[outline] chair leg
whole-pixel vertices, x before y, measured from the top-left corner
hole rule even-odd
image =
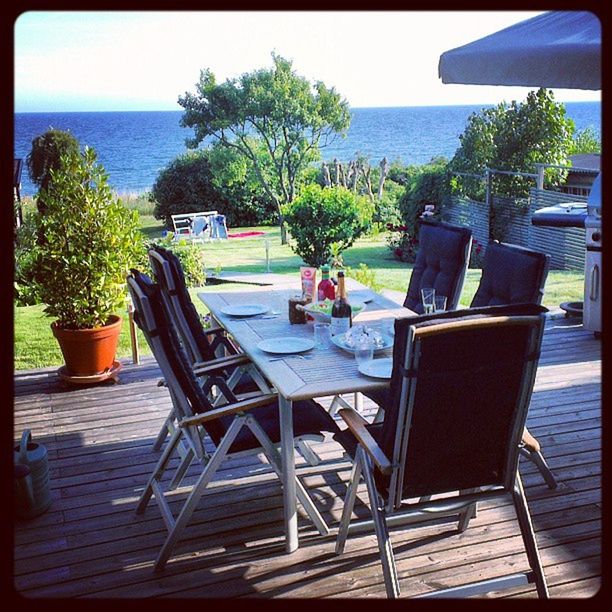
[[[533,572],[537,593],[540,598],[548,598],[549,595],[536,541],[525,497],[520,475],[517,472],[517,475],[514,489],[512,493],[513,501],[527,555],[529,564]]]
[[[216,450],[208,462],[186,500],[158,555],[154,567],[155,571],[159,571],[164,568],[174,548],[193,513],[206,488],[225,457],[238,432],[244,424],[245,417],[238,416],[232,422]]]
[[[153,446],[153,451],[158,451],[161,447],[163,443],[167,436],[173,432],[173,426],[175,417],[173,408],[170,413],[164,422],[159,432],[155,442]]]
[[[522,446],[521,451],[522,454],[536,465],[544,479],[547,485],[551,489],[557,489],[558,484],[541,452],[541,451],[530,450]]]
[[[142,514],[145,510],[148,503],[153,494],[153,483],[160,480],[168,464],[174,449],[180,441],[181,431],[179,430],[175,430],[157,463],[142,493],[137,505],[135,512],[138,514]]]
[[[351,515],[353,510],[361,474],[361,465],[358,461],[354,461],[347,490],[344,501],[344,505],[339,527],[338,535],[336,543],[335,552],[338,556],[343,553],[349,529]]]
[[[312,466],[317,466],[320,462],[320,458],[317,454],[309,445],[305,440],[297,439],[297,449],[304,459],[306,461]]]
[[[177,488],[180,484],[184,476],[192,462],[195,455],[194,451],[190,448],[189,448],[182,459],[168,487],[169,490],[173,490]]]
[[[383,569],[383,573],[386,591],[388,598],[398,598],[400,594],[399,582],[392,548],[386,522],[386,514],[377,491],[374,479],[372,465],[370,460],[361,447],[358,447],[357,454],[363,466],[363,471],[369,498],[380,555]]]

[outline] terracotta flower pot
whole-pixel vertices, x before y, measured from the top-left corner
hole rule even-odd
[[[51,324],[52,331],[60,346],[65,362],[67,373],[72,376],[92,376],[104,373],[112,368],[116,353],[122,322],[122,318],[117,315],[111,315],[109,324],[99,328],[75,330],[65,329],[57,327],[55,323]]]

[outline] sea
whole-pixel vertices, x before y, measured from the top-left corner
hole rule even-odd
[[[93,148],[109,176],[109,184],[117,194],[134,195],[145,193],[151,189],[160,171],[179,155],[187,151],[185,140],[193,135],[192,129],[180,127],[181,111],[171,111],[16,113],[14,117],[14,157],[25,159],[30,151],[32,140],[49,129],[54,128],[71,132],[83,146],[87,145]],[[358,155],[365,156],[372,165],[377,165],[385,156],[389,162],[398,161],[407,165],[428,163],[434,157],[452,158],[459,145],[459,135],[464,131],[468,116],[489,106],[485,105],[460,105],[454,106],[434,106],[358,108],[351,109],[352,119],[346,138],[339,137],[321,150],[322,160],[331,161],[336,158],[343,162],[353,159]],[[601,140],[601,102],[572,102],[565,104],[567,116],[574,120],[577,131],[591,127]],[[21,195],[33,195],[37,189],[31,182],[24,167],[21,179]]]

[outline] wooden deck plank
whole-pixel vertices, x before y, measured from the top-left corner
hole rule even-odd
[[[159,455],[150,448],[171,405],[165,388],[156,386],[161,375],[153,359],[145,356],[140,366],[124,362],[119,383],[73,388],[59,382],[54,368],[15,373],[14,437],[17,441],[26,426],[49,449],[52,507],[42,516],[15,524],[14,580],[17,591],[28,597],[305,597],[385,597],[375,538],[372,533],[350,536],[344,556],[334,555],[335,534],[321,538],[299,509],[300,549],[291,555],[285,554],[282,532],[282,494],[278,478],[255,457],[238,457],[226,462],[194,514],[188,530],[166,570],[158,576],[151,568],[167,531],[154,502],[143,515],[134,515],[135,503]],[[535,465],[522,458],[520,468],[552,598],[585,598],[598,591],[601,581],[601,343],[579,325],[560,319],[549,322],[544,338],[543,351],[528,419],[528,428],[537,437],[560,487],[549,491]],[[467,580],[496,576],[526,565],[514,513],[509,501],[484,502],[466,532],[457,535],[455,524],[435,522],[415,529],[392,529],[403,597],[423,593],[438,585],[451,586]],[[350,466],[336,443],[332,439],[316,447],[325,465],[312,468],[298,458],[298,470],[326,520],[333,526],[339,521]],[[512,598],[534,597],[533,588],[524,587],[491,594],[487,597]],[[368,517],[363,484],[359,489],[355,516]],[[170,506],[176,511],[188,490],[184,485],[174,493]],[[198,475],[198,465],[191,465],[183,484],[190,485]],[[364,415],[373,415],[376,407],[364,397]]]

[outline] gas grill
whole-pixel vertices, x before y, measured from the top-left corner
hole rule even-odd
[[[583,309],[583,327],[592,331],[597,335],[601,332],[601,301],[602,279],[601,275],[602,253],[601,187],[601,172],[596,178],[591,188],[590,194],[586,203],[580,202],[565,203],[540,209],[532,217],[532,224],[539,226],[562,227],[582,227],[586,229],[585,244],[586,251],[585,264],[585,279]]]

